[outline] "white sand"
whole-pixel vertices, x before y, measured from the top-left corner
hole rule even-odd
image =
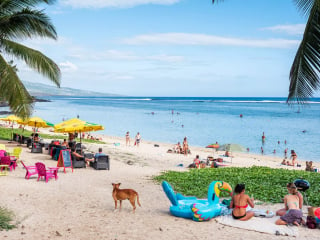
[[[221,225],[214,220],[200,223],[170,215],[169,210],[170,203],[160,185],[151,180],[152,176],[159,174],[161,171],[170,169],[180,171],[186,171],[185,167],[177,167],[181,162],[186,166],[192,162],[195,155],[199,154],[201,159],[205,159],[214,152],[210,149],[191,147],[192,154],[186,157],[180,154],[166,153],[168,149],[173,147],[169,144],[142,141],[139,148],[132,146],[126,148],[124,138],[103,136],[103,140],[108,144],[85,144],[89,150],[96,152],[99,146],[110,156],[111,164],[110,171],[102,170],[98,171],[91,168],[81,169],[74,169],[73,174],[69,168],[66,173],[59,171],[59,178],[56,182],[53,178],[47,184],[43,181],[38,182],[34,176],[28,180],[24,179],[25,171],[21,165],[7,176],[0,177],[1,185],[0,206],[7,207],[15,212],[19,227],[13,230],[0,232],[0,239],[132,239],[164,239],[168,240],[185,239],[304,239],[318,239],[319,230],[313,230],[303,227],[299,227],[299,238],[278,236]],[[134,188],[139,194],[142,207],[137,207],[136,213],[132,214],[132,208],[128,201],[123,201],[123,208],[121,212],[114,212],[114,202],[112,198],[112,187],[111,183],[122,182],[121,188]],[[280,166],[281,159],[270,157],[233,153],[234,157],[231,164],[231,159],[227,159],[229,165],[242,167],[255,165],[288,168],[293,167]],[[29,149],[24,146],[21,158],[28,165],[32,165],[39,160],[49,166],[56,166],[57,162],[46,153],[40,154],[30,153]],[[282,204],[260,206],[274,211],[282,207]],[[9,147],[15,147],[17,143],[5,144]],[[116,146],[112,143],[120,143],[120,146]],[[126,163],[131,160],[132,166]],[[156,143],[160,147],[153,147]],[[216,156],[223,153],[215,153]]]

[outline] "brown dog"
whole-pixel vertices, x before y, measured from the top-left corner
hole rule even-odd
[[[122,201],[128,199],[133,207],[133,211],[134,213],[136,208],[135,204],[135,200],[137,196],[137,202],[140,207],[141,207],[141,205],[139,201],[139,196],[137,192],[135,190],[131,189],[119,189],[120,183],[114,184],[116,183],[112,183],[113,187],[113,190],[112,195],[115,202],[115,209],[117,209],[117,202],[119,199],[120,203],[120,209],[121,211]]]

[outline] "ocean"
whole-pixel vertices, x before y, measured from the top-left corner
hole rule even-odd
[[[165,142],[175,144],[186,136],[190,145],[204,147],[217,141],[220,145],[232,143],[240,144],[253,153],[261,154],[261,147],[263,147],[265,155],[274,155],[284,157],[284,150],[288,148],[288,156],[290,156],[290,150],[294,149],[298,156],[298,160],[307,160],[320,161],[320,98],[314,98],[307,104],[300,107],[287,105],[285,98],[252,97],[248,98],[230,97],[221,98],[207,97],[62,97],[46,97],[52,102],[39,102],[35,104],[34,116],[38,116],[55,124],[67,119],[78,117],[86,121],[101,124],[105,127],[105,130],[92,134],[103,134],[124,137],[128,130],[132,139],[139,131],[143,139],[147,140]],[[263,145],[261,138],[264,131],[266,139]]]

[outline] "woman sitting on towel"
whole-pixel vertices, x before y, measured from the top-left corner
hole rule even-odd
[[[245,184],[237,184],[234,191],[235,194],[232,197],[230,204],[230,208],[233,208],[232,215],[234,219],[237,219],[242,221],[246,221],[250,219],[254,216],[254,212],[250,211],[245,211],[249,204],[251,206],[250,207],[254,208],[254,199],[249,197],[245,192]]]
[[[303,214],[301,210],[302,204],[300,193],[297,190],[297,188],[294,183],[288,183],[287,186],[288,192],[289,194],[284,197],[285,210],[288,211],[276,221],[276,224],[279,225],[293,224],[297,226],[298,226],[303,222],[302,218]],[[280,211],[277,211],[277,215],[278,213]]]

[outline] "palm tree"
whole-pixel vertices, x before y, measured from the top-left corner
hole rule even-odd
[[[301,104],[305,103],[308,98],[312,97],[315,91],[319,90],[320,86],[320,80],[319,76],[320,72],[320,6],[320,0],[293,0],[300,11],[308,18],[303,37],[290,70],[290,81],[289,92],[287,100],[288,103],[295,103]],[[224,0],[212,0],[213,3]]]
[[[25,118],[31,115],[33,107],[32,98],[21,81],[17,73],[18,71],[12,60],[5,60],[9,57],[18,60],[22,60],[30,67],[49,79],[60,88],[60,79],[61,75],[59,67],[49,58],[40,52],[31,48],[25,46],[16,42],[18,40],[32,39],[32,37],[45,37],[57,40],[57,34],[54,27],[46,14],[42,11],[35,9],[36,5],[43,4],[52,4],[56,0],[0,0],[0,99],[8,102],[9,106],[14,113],[20,117]]]

